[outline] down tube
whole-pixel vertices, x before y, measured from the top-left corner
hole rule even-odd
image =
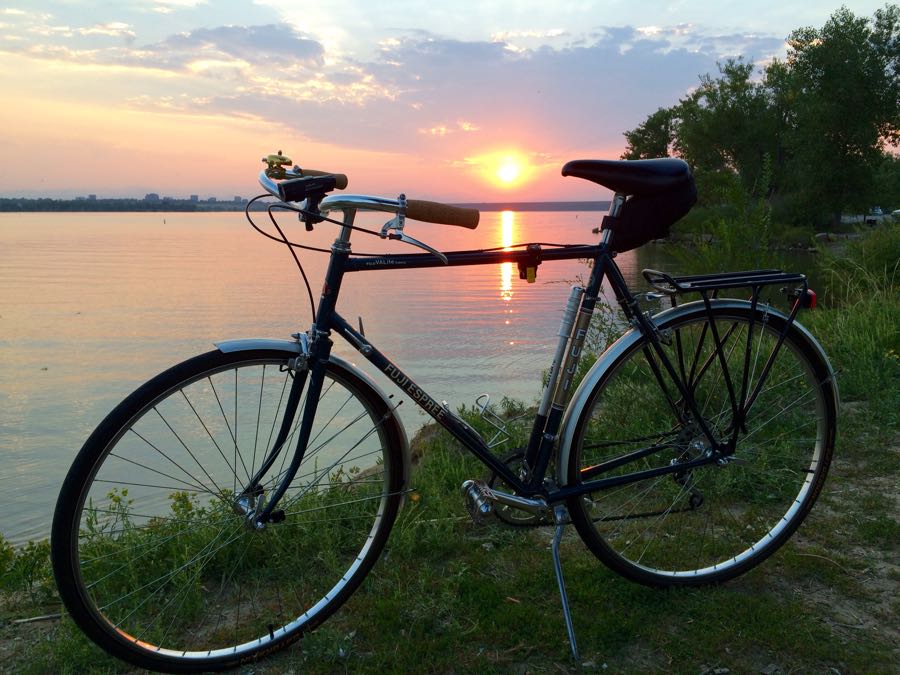
[[[437,422],[459,440],[481,461],[510,485],[527,496],[532,493],[508,467],[492,454],[482,437],[445,406],[435,400],[370,343],[366,340],[364,336],[352,328],[336,311],[332,316],[331,327],[352,345]]]

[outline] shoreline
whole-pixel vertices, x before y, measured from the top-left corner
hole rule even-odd
[[[242,212],[247,208],[248,200],[237,201],[203,202],[187,200],[105,199],[88,200],[84,199],[69,200],[46,198],[0,198],[0,213],[69,212],[96,213],[164,212]],[[604,212],[608,210],[610,201],[591,201],[491,202],[448,203],[453,206],[473,208],[486,212],[512,211],[525,212]],[[260,201],[249,206],[251,211],[265,211],[272,201]]]

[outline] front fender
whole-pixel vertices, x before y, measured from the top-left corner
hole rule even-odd
[[[582,412],[591,394],[602,379],[607,369],[625,352],[643,337],[639,331],[632,329],[623,335],[605,350],[585,376],[574,393],[564,415],[559,436],[559,450],[557,454],[557,476],[560,485],[565,485],[567,481],[569,455],[574,437],[575,429]],[[839,407],[839,395],[835,371],[818,341],[805,327],[795,321],[793,325],[826,365],[829,375],[829,384],[833,389],[835,401]],[[687,315],[705,311],[703,301],[695,301],[666,310],[653,316],[652,320],[657,327]],[[717,308],[750,310],[751,302],[738,299],[719,299],[712,301],[712,307]],[[768,305],[757,305],[757,309],[786,321],[790,318],[781,311]]]
[[[385,408],[389,411],[390,419],[396,425],[401,444],[403,481],[404,488],[410,484],[411,462],[411,455],[408,438],[404,427],[396,411],[396,407],[378,385],[364,372],[341,357],[332,354],[329,359],[330,363],[338,370],[346,371],[362,381],[363,385],[369,389],[369,394],[381,400]],[[259,338],[231,340],[215,343],[216,348],[225,353],[258,350],[274,350],[285,351],[300,355],[303,351],[303,347],[299,341]]]

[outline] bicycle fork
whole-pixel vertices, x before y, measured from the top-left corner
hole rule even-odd
[[[310,347],[306,334],[297,334],[301,347],[300,355],[290,365],[294,374],[279,431],[271,450],[242,492],[233,501],[233,510],[246,518],[246,526],[252,529],[262,530],[270,523],[278,523],[285,519],[284,511],[275,509],[287,490],[302,463],[309,440],[318,402],[323,386],[332,343],[326,334],[319,334]],[[308,382],[296,446],[290,463],[282,472],[274,491],[268,499],[264,499],[262,484],[264,477],[284,450],[285,444],[291,432],[304,389]]]

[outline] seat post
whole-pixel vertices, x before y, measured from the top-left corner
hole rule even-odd
[[[620,214],[626,200],[626,194],[617,192],[614,195],[607,217],[610,218],[617,218]],[[602,230],[602,237],[601,241],[603,244],[610,245],[612,234],[612,230],[608,228]]]
[[[619,216],[622,208],[626,200],[626,194],[616,192],[612,201],[608,215],[614,218]]]

